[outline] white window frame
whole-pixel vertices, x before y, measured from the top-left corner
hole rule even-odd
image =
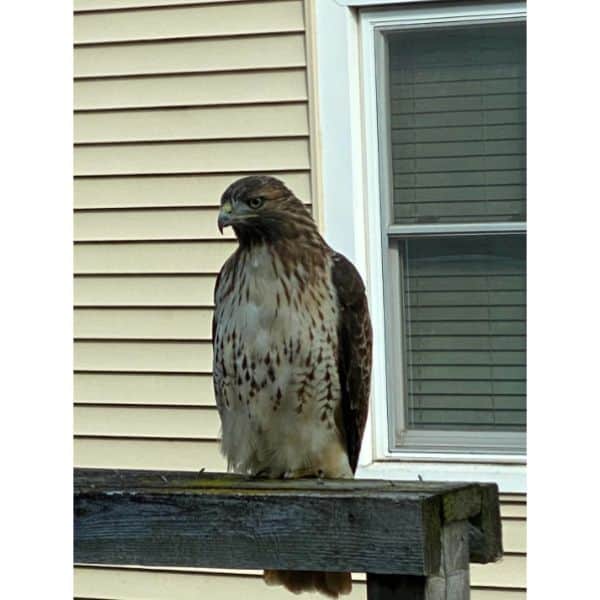
[[[376,89],[386,83],[376,77],[376,53],[382,51],[382,31],[398,28],[472,22],[514,21],[525,18],[525,2],[479,3],[454,2],[436,6],[435,0],[423,0],[421,5],[401,7],[408,2],[395,2],[395,9],[357,10],[346,5],[367,5],[359,1],[322,0],[315,3],[317,91],[318,99],[319,142],[322,178],[322,208],[324,232],[328,242],[354,262],[366,281],[374,334],[373,369],[370,413],[356,476],[431,480],[496,481],[504,493],[524,493],[526,489],[525,467],[526,459],[524,454],[423,451],[391,451],[391,418],[387,399],[389,387],[401,390],[402,375],[390,386],[386,347],[399,341],[399,336],[386,336],[391,327],[385,317],[394,309],[386,299],[384,275],[390,269],[387,233],[383,226],[381,207],[387,205],[380,184],[382,162],[380,154],[378,126],[385,130],[385,123],[378,122]],[[453,444],[453,432],[449,432],[448,441]],[[399,314],[391,320],[400,323]]]

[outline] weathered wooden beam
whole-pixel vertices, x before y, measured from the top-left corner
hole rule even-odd
[[[417,577],[438,576],[444,568],[444,535],[450,523],[459,523],[466,532],[469,518],[484,538],[486,548],[500,548],[498,539],[488,539],[499,534],[501,525],[493,523],[494,507],[486,505],[498,500],[488,489],[496,486],[475,484],[352,480],[304,480],[270,481],[225,474],[98,470],[75,470],[75,562],[82,563],[229,568],[349,571],[385,574],[399,574]],[[485,531],[479,527],[486,521]]]
[[[427,576],[396,575],[367,573],[367,600],[468,600],[470,592],[469,585],[469,525],[467,521],[455,521],[444,524],[440,533],[441,559],[438,572]]]

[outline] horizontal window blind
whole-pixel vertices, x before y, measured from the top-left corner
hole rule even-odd
[[[406,31],[389,35],[392,165],[394,180],[394,222],[398,224],[525,221],[525,85],[525,27],[523,23],[499,24]]]
[[[407,422],[410,429],[521,431],[525,430],[525,353],[526,349],[525,326],[525,236],[464,237],[410,240],[401,243],[401,266],[404,302],[405,359],[407,376]]]

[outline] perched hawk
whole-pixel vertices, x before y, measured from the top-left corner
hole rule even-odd
[[[331,249],[321,237],[309,212],[281,180],[266,176],[247,176],[232,183],[223,194],[218,221],[219,230],[232,225],[240,246],[225,263],[216,281],[213,329],[213,375],[216,400],[222,424],[222,448],[231,470],[239,473],[276,478],[320,477],[351,478],[355,472],[367,415],[370,383],[372,335],[364,284],[355,268],[345,257]],[[315,588],[331,596],[351,591],[350,573],[266,571],[266,583],[282,584],[294,592]]]

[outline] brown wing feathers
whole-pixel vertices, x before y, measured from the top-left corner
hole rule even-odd
[[[372,333],[364,285],[360,276],[352,263],[339,253],[333,253],[332,281],[337,292],[340,306],[340,317],[338,327],[339,346],[338,351],[338,366],[342,395],[343,418],[348,455],[352,472],[356,471],[361,444],[367,417],[369,400],[372,344]]]

